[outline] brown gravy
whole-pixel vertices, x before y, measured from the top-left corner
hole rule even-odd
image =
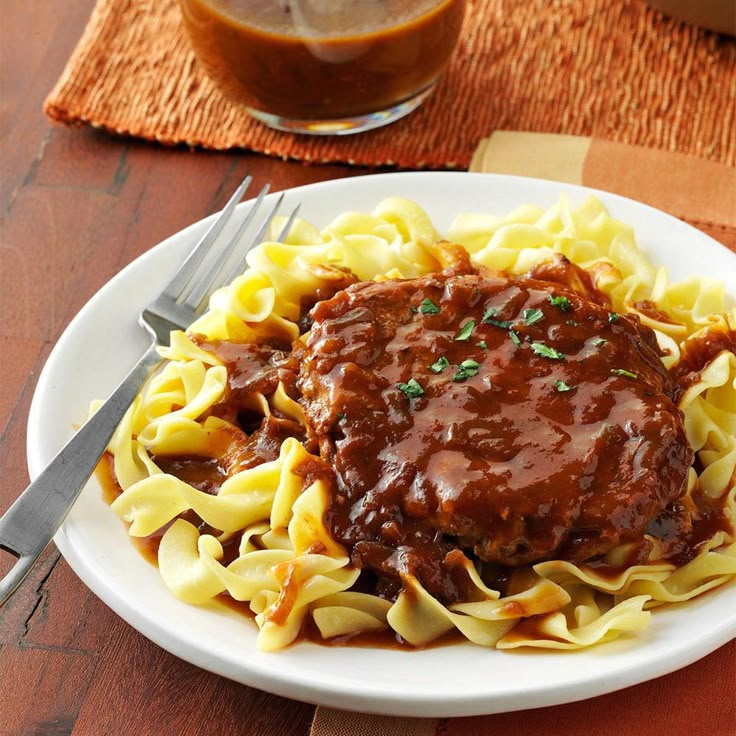
[[[686,342],[679,362],[673,368],[672,372],[679,384],[682,392],[699,379],[700,371],[723,351],[729,351],[736,354],[736,331],[728,329],[724,324],[705,329],[698,339],[691,339]]]
[[[319,32],[309,26],[318,22],[309,16],[309,3],[284,0],[180,0],[186,27],[197,56],[209,74],[229,96],[255,110],[292,119],[328,120],[365,114],[386,109],[411,98],[431,85],[440,74],[452,51],[463,20],[465,0],[342,0],[340,12],[324,13],[319,16]]]
[[[617,314],[565,287],[545,281],[437,274],[417,279],[358,284],[317,305],[307,349],[300,362],[300,390],[323,456],[335,470],[336,480],[327,521],[332,533],[351,553],[353,563],[378,575],[378,592],[392,599],[406,574],[414,575],[433,596],[445,603],[469,599],[462,549],[482,561],[515,567],[549,559],[589,560],[620,544],[640,538],[650,522],[683,493],[692,455],[673,396],[675,387],[661,361],[654,333],[633,318]]]
[[[380,325],[398,321],[407,340],[413,326],[420,329],[405,346],[392,344],[391,351],[419,355],[418,365],[429,366],[425,348],[434,356],[439,338],[452,370],[468,356],[484,368],[451,385],[446,393],[452,401],[442,409],[437,431],[444,435],[458,419],[450,421],[453,412],[463,414],[484,390],[485,375],[503,391],[500,400],[514,404],[517,419],[526,411],[538,411],[538,421],[554,418],[574,433],[577,415],[589,421],[599,394],[610,411],[612,396],[635,396],[645,420],[652,410],[645,400],[658,392],[658,413],[673,413],[668,404],[720,350],[736,348],[734,332],[713,330],[689,345],[680,366],[667,373],[658,361],[653,334],[640,328],[637,317],[610,316],[604,299],[595,304],[563,286],[571,276],[550,272],[502,284],[467,273],[443,296],[447,276],[436,275],[408,286],[405,280],[350,288],[354,293],[366,288],[392,291],[378,302],[385,308]],[[322,365],[305,366],[305,346],[298,342],[293,353],[278,346],[196,341],[215,354],[228,366],[228,387],[224,399],[211,410],[237,425],[218,460],[208,457],[155,458],[161,467],[208,493],[215,493],[228,474],[273,459],[286,435],[307,441],[301,426],[277,416],[256,426],[243,410],[252,391],[270,393],[280,380],[295,399],[304,393],[307,406],[313,401],[298,374],[332,375],[339,344],[331,335],[327,353],[310,357]],[[401,509],[388,521],[377,514],[346,513],[353,505],[339,505],[346,492],[344,480],[325,473],[325,462],[314,460],[298,470],[309,482],[321,476],[331,485],[333,501],[326,522],[335,537],[345,543],[362,572],[355,589],[393,600],[403,586],[381,549],[361,548],[361,542],[377,542],[392,555],[404,544],[403,560],[433,594],[447,602],[464,598],[466,581],[458,561],[461,548],[473,552],[474,541],[468,529],[452,534],[427,526],[427,512],[413,518]],[[690,560],[717,531],[734,531],[722,503],[680,498],[680,484],[675,478],[671,485],[675,498],[647,519],[639,500],[640,517],[628,520],[642,544],[633,548],[628,565],[646,562],[651,545],[640,534],[648,533],[660,541],[664,558],[680,566]],[[507,595],[515,578],[529,570],[529,561],[511,559],[519,552],[515,547],[507,564],[492,555],[481,565],[481,575],[489,586]],[[542,355],[537,378],[524,372],[525,363],[516,361],[512,371],[499,370],[500,355],[522,350],[529,364],[531,345],[541,338],[565,354],[565,361]],[[606,566],[586,535],[565,534],[561,544],[572,544],[565,556],[582,562],[602,576],[616,576],[623,568]],[[312,623],[301,633],[302,638],[331,645],[409,647],[390,631],[323,642]],[[322,407],[337,427],[332,441],[346,442],[345,421],[358,421],[371,411],[370,400]],[[343,319],[344,337],[365,359],[381,340],[366,338],[365,320],[346,318],[339,307],[331,318]],[[410,398],[390,392],[389,431],[395,431],[408,411],[412,422],[430,395]],[[106,455],[96,471],[108,504],[120,494],[110,455]],[[340,291],[313,309],[315,341],[320,342],[321,323],[347,297]],[[158,546],[168,525],[151,536],[132,541],[147,560],[157,565]],[[538,514],[523,517],[531,542],[556,512],[541,505]],[[636,379],[611,375],[602,350],[615,351],[615,365],[638,363]],[[455,339],[473,311],[477,318],[491,304],[497,312],[485,325],[479,318],[468,340]],[[670,447],[668,460],[677,476],[691,458],[675,446]],[[222,594],[217,599],[252,618],[249,606]],[[608,517],[616,514],[604,508],[591,528],[608,533]],[[533,384],[540,377],[545,382],[544,405],[535,406]],[[539,473],[539,479],[560,471],[561,461],[557,454]],[[238,545],[236,538],[225,544],[224,565],[236,558]],[[190,511],[182,516],[206,533],[215,533]],[[425,297],[445,311],[444,315],[422,312]],[[365,472],[375,474],[375,454],[364,453]],[[554,388],[559,373],[573,389],[560,391]],[[322,442],[321,452],[330,460],[331,444]],[[533,631],[534,621],[529,621],[516,634]],[[566,308],[552,301],[562,295],[570,302]],[[353,538],[355,522],[364,522],[361,534]],[[605,391],[596,393],[595,380],[604,381]],[[482,428],[471,420],[467,429],[477,433]],[[510,339],[509,328],[514,329],[521,345]],[[345,400],[346,383],[335,395]],[[503,453],[499,436],[493,450]],[[573,390],[581,395],[575,403],[570,395]],[[576,464],[573,455],[564,462]]]

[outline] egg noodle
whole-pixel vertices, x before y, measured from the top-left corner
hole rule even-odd
[[[134,402],[108,446],[121,492],[111,507],[128,524],[130,536],[144,537],[164,531],[157,558],[165,586],[180,600],[199,605],[223,593],[249,604],[259,628],[258,647],[266,651],[285,648],[298,636],[308,616],[324,639],[391,629],[412,645],[422,646],[455,628],[474,643],[506,649],[527,646],[561,649],[583,648],[648,626],[654,607],[689,600],[736,576],[736,543],[733,531],[718,531],[681,567],[659,558],[655,539],[648,563],[617,567],[626,557],[627,545],[619,545],[604,557],[617,573],[604,575],[593,566],[552,559],[526,568],[516,593],[505,597],[486,586],[470,557],[464,564],[477,593],[468,601],[444,606],[409,575],[402,578],[403,589],[394,602],[352,590],[359,576],[345,549],[332,538],[324,519],[330,498],[323,480],[307,481],[296,469],[312,456],[296,438],[284,439],[277,459],[230,475],[214,496],[160,470],[153,458],[169,456],[218,457],[233,427],[209,411],[226,392],[227,369],[215,355],[202,349],[187,336],[197,334],[212,340],[262,342],[275,335],[290,341],[299,338],[300,303],[328,284],[334,266],[350,270],[359,280],[413,278],[441,269],[431,246],[441,239],[427,213],[411,201],[389,197],[371,213],[345,212],[321,230],[304,221],[297,221],[285,242],[265,242],[249,253],[247,271],[212,296],[209,311],[184,332],[173,332],[171,346],[160,351],[166,362]],[[736,329],[736,310],[728,310],[722,284],[703,277],[672,283],[665,269],[653,266],[636,244],[632,228],[611,217],[598,199],[591,198],[575,210],[565,197],[548,210],[526,205],[503,217],[481,214],[459,214],[444,237],[467,248],[473,265],[517,275],[559,252],[589,272],[597,289],[607,295],[618,312],[637,312],[635,304],[647,301],[656,306],[655,316],[639,312],[640,321],[655,330],[668,369],[677,365],[688,341]],[[689,473],[686,498],[700,496],[722,505],[731,523],[736,516],[736,355],[725,349],[714,356],[680,398],[685,430],[697,458]],[[281,385],[270,395],[256,394],[251,399],[253,411],[305,423],[302,408]],[[223,544],[237,544],[237,558],[223,565]],[[188,520],[193,512],[214,533],[203,533]]]

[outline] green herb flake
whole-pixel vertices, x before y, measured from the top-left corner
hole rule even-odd
[[[549,303],[564,312],[570,311],[572,306],[568,298],[564,296],[557,296],[549,295],[548,298]]]
[[[606,343],[607,341],[606,339],[602,338],[598,337],[600,338],[596,338],[593,342],[593,346],[598,347],[599,347]]]
[[[502,329],[508,329],[512,323],[511,321],[493,319],[499,312],[493,307],[489,307],[485,312],[481,320],[481,324],[487,324],[498,327]]]
[[[536,308],[532,309],[524,309],[524,320],[526,325],[530,326],[544,319],[544,315],[541,309]]]
[[[480,365],[477,361],[470,359],[460,363],[456,372],[452,379],[453,382],[460,382],[465,380],[470,377],[477,375],[479,371]]]
[[[412,399],[424,395],[424,390],[420,383],[413,378],[411,378],[407,383],[398,383],[397,387],[407,398]]]
[[[613,312],[609,312],[608,317],[609,324],[610,323],[614,323],[618,321],[620,317],[621,316],[617,313]]]
[[[610,373],[619,376],[626,377],[632,379],[637,379],[637,374],[624,369],[611,369]]]
[[[488,349],[487,348],[487,344],[485,340],[482,340],[477,343],[477,346],[484,350]]]
[[[555,360],[565,360],[565,356],[557,350],[548,346],[542,342],[536,342],[531,345],[532,350],[536,355]]]
[[[440,313],[440,308],[435,304],[428,298],[425,298],[420,305],[419,310],[422,314],[428,315],[432,315]]]
[[[337,415],[338,421],[343,421],[345,418],[345,413],[341,412],[340,411]]]
[[[436,374],[438,374],[445,370],[450,364],[448,360],[445,356],[441,356],[436,362],[429,366],[430,371]]]
[[[418,307],[414,306],[410,306],[410,312],[414,313],[418,313],[419,309]]]
[[[557,392],[567,392],[572,390],[577,387],[568,385],[565,381],[557,380],[554,385]]]
[[[521,345],[521,341],[517,333],[513,330],[509,330],[509,336],[512,341],[517,347]]]
[[[472,334],[475,327],[475,320],[470,320],[462,326],[459,332],[455,337],[455,341],[467,341]]]

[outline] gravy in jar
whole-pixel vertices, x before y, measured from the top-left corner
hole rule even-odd
[[[464,14],[465,0],[180,0],[186,27],[196,55],[214,81],[229,96],[257,112],[297,120],[336,120],[385,110],[413,98],[430,88],[445,67],[458,37]]]

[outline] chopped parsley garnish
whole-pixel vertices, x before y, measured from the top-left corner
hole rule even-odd
[[[559,309],[564,312],[566,312],[570,310],[572,306],[568,298],[564,296],[557,296],[549,295],[548,300],[551,304]]]
[[[618,321],[620,317],[621,316],[617,313],[613,312],[609,312],[608,317],[609,324],[610,323],[614,323]]]
[[[489,324],[504,329],[510,329],[511,321],[493,319],[498,314],[498,310],[493,307],[486,308],[486,310],[481,320],[481,324]]]
[[[455,337],[455,341],[467,341],[470,337],[475,327],[475,320],[470,320],[463,325],[458,333]]]
[[[521,341],[517,333],[513,330],[509,330],[509,336],[512,341],[517,347],[521,345]]]
[[[477,346],[484,350],[487,349],[487,344],[485,340],[482,340],[477,343]]]
[[[410,308],[409,308],[412,313],[416,313],[419,311],[418,307],[414,306],[410,306]]]
[[[577,387],[568,385],[565,381],[557,380],[554,385],[557,392],[567,392],[572,390]]]
[[[419,397],[425,394],[423,387],[415,379],[411,378],[407,383],[398,383],[397,387],[407,398],[411,399]]]
[[[619,376],[621,376],[633,379],[637,379],[637,374],[624,369],[611,369],[610,373]]]
[[[440,308],[435,304],[428,298],[425,298],[420,305],[419,310],[422,314],[426,314],[431,315],[440,313]]]
[[[512,323],[511,321],[490,319],[486,320],[484,324],[489,324],[493,326],[499,327],[499,328],[508,330]]]
[[[534,342],[531,346],[533,352],[537,355],[555,360],[565,360],[565,356],[557,350],[548,346],[542,342]]]
[[[541,309],[536,308],[532,309],[524,309],[524,320],[526,325],[530,326],[544,319],[544,315]]]
[[[453,382],[458,382],[463,381],[470,377],[477,375],[479,371],[480,365],[477,361],[470,359],[460,363],[455,374],[452,379]]]
[[[339,421],[343,421],[345,418],[345,413],[341,412],[340,411],[337,415],[337,417]]]
[[[448,360],[445,356],[441,356],[436,362],[429,366],[430,371],[437,374],[445,370],[450,364]]]
[[[607,342],[607,340],[601,337],[597,338],[593,341],[593,345],[596,347],[600,347],[601,346]]]

